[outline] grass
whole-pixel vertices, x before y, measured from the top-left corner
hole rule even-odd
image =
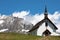
[[[60,36],[50,36],[44,37],[38,36],[28,35],[16,33],[0,33],[0,40],[60,40]]]

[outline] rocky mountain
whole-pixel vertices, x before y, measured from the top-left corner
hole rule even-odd
[[[11,16],[2,16],[4,17],[0,17],[0,32],[13,32],[24,33],[28,32],[33,26],[33,24],[32,24],[29,22],[28,22],[22,18],[15,17]]]

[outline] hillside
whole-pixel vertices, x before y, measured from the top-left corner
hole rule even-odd
[[[26,35],[17,33],[0,33],[0,40],[60,40],[60,37],[59,36],[55,36],[43,37],[30,35]]]

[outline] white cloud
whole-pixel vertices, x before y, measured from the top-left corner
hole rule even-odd
[[[27,11],[22,11],[20,12],[14,12],[12,15],[15,17],[23,18],[24,17],[30,13]]]

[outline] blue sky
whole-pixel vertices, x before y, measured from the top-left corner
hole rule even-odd
[[[29,12],[33,15],[36,13],[42,13],[44,10],[45,3],[44,0],[0,0],[0,13],[2,14],[9,15],[13,13],[13,12],[17,12],[25,10],[26,11],[31,11]],[[60,0],[46,0],[47,7],[49,12],[53,14],[55,11],[60,11]]]

